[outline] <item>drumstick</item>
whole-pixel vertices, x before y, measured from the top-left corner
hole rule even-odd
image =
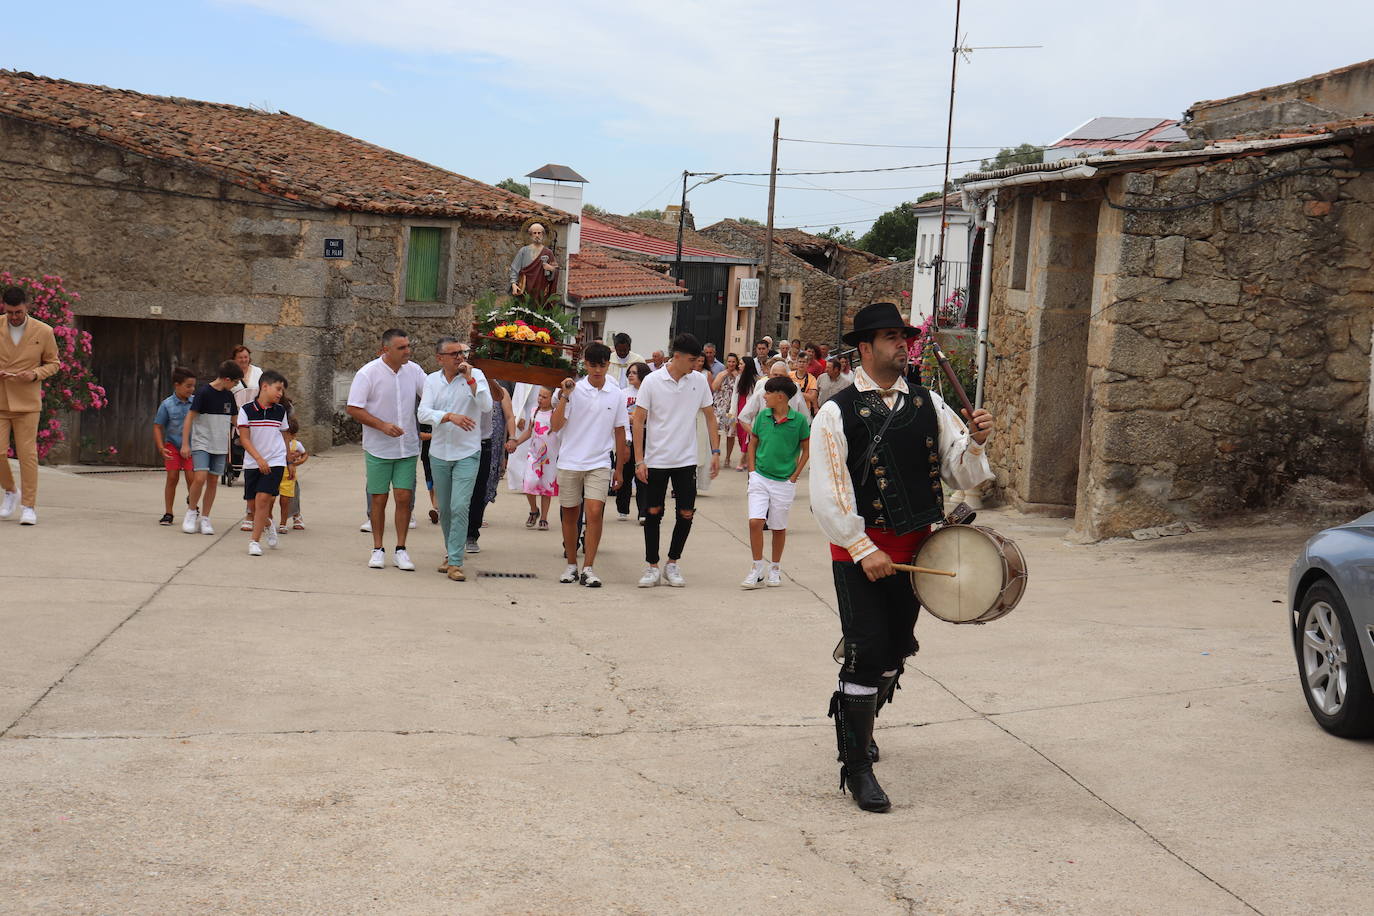
[[[951,571],[939,570],[905,564],[893,563],[892,565],[895,569],[906,572],[930,574],[951,577],[957,577],[957,572]]]

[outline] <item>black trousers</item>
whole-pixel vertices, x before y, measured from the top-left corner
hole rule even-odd
[[[487,493],[492,466],[491,439],[482,440],[478,474],[474,484],[473,493],[469,505],[468,540],[477,541],[480,537],[480,531],[487,503]]]
[[[882,687],[884,672],[898,669],[919,648],[913,631],[920,609],[907,573],[898,573],[871,583],[858,563],[831,561],[843,638],[842,645],[844,658],[839,680],[869,687]]]
[[[645,502],[646,494],[646,485],[640,484],[635,476],[635,461],[630,457],[622,467],[622,482],[620,488],[615,491],[617,511],[621,514],[628,514],[632,496],[637,507],[637,515],[643,518],[646,514]]]
[[[668,554],[669,561],[674,562],[682,556],[692,523],[691,516],[684,517],[683,512],[694,512],[696,495],[696,465],[674,468],[648,468],[648,482],[643,488],[645,517],[644,534],[646,562],[656,566],[660,559],[660,531],[667,492],[670,482],[675,493],[676,519],[671,538]],[[658,508],[657,513],[648,510]]]

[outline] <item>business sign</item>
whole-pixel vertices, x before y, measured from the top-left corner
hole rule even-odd
[[[740,279],[738,308],[758,308],[760,284],[760,279]]]
[[[324,257],[328,259],[337,258],[344,258],[344,239],[326,238],[324,241]]]

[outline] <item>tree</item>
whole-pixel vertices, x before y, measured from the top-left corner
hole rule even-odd
[[[645,209],[633,212],[627,215],[632,218],[640,218],[658,221],[662,221],[664,216],[663,210],[659,209]]]
[[[818,237],[825,238],[842,245],[850,247],[857,247],[859,241],[852,230],[841,230],[839,226],[834,226],[822,232],[816,233]]]
[[[858,242],[855,247],[885,257],[907,260],[914,257],[917,237],[917,217],[905,202],[879,216],[870,229]]]
[[[758,220],[748,217],[742,216],[736,218],[736,222],[747,226],[762,227],[764,224]]]
[[[602,217],[609,215],[609,211],[589,203],[584,203],[583,208],[583,212],[594,217]]]
[[[982,160],[980,164],[980,171],[985,172],[1003,169],[1021,165],[1033,164],[1043,162],[1043,148],[1029,143],[1024,143],[1014,148],[1003,148],[991,159]]]
[[[916,203],[922,203],[930,200],[937,199],[941,196],[939,191],[930,191],[922,194],[917,198]]]
[[[526,198],[530,198],[530,190],[528,185],[519,182],[512,178],[506,178],[496,184],[496,187],[512,192]]]

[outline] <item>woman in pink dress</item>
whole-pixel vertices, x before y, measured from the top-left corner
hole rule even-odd
[[[525,527],[534,527],[534,520],[538,518],[538,530],[545,531],[549,530],[548,515],[551,497],[558,495],[557,470],[558,435],[551,428],[552,390],[545,387],[540,389],[535,414],[516,443],[517,447],[528,439],[529,445],[522,489],[527,496],[531,511]],[[536,509],[536,497],[540,498]]]

